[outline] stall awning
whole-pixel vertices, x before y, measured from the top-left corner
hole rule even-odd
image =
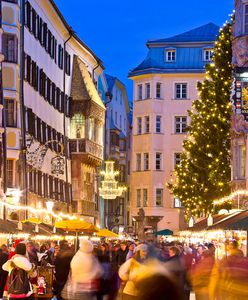
[[[163,229],[165,230],[159,230],[161,231],[154,232],[154,235],[158,236],[161,235],[161,236],[166,235],[166,236],[173,235],[173,231],[172,231],[168,229]]]
[[[244,211],[238,212],[230,216],[225,216],[227,217],[218,222],[212,226],[207,229],[213,230],[212,229],[217,230],[215,229],[228,230],[248,230],[248,210]],[[242,226],[243,228],[240,227]]]

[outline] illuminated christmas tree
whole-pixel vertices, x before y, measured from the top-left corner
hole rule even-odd
[[[183,152],[181,156],[181,164],[177,166],[175,172],[176,180],[174,184],[168,184],[174,195],[180,199],[185,208],[186,215],[206,215],[213,211],[213,200],[224,196],[230,193],[229,181],[231,176],[230,163],[230,143],[231,111],[230,95],[232,80],[232,24],[227,22],[220,31],[220,32],[214,47],[212,60],[211,64],[206,66],[206,76],[204,81],[198,83],[199,99],[194,101],[189,115],[191,119],[191,123],[188,129],[189,137],[183,144]]]

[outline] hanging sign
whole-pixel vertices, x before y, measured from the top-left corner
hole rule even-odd
[[[248,69],[247,72],[237,73],[235,75],[234,92],[233,99],[234,97],[235,114],[237,115],[241,115],[244,117],[244,121],[248,122]]]

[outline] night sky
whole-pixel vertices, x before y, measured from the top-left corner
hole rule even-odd
[[[166,0],[125,0],[121,1],[115,0],[54,0],[67,21],[77,34],[95,53],[103,62],[107,73],[120,79],[127,87],[130,101],[132,101],[132,81],[127,79],[127,74],[129,70],[135,67],[146,57],[147,51],[145,44],[148,39],[153,39],[169,37],[189,30],[207,23],[212,22],[220,26],[227,20],[234,7],[234,0],[210,0],[206,1],[198,0],[180,0],[176,1]]]

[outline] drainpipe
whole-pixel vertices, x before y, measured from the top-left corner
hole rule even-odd
[[[21,0],[20,11],[20,46],[20,118],[21,126],[20,147],[21,145],[20,157],[22,164],[22,176],[21,189],[23,192],[22,196],[24,199],[24,205],[27,206],[28,204],[28,196],[27,177],[27,173],[26,150],[26,132],[25,115],[24,92],[24,58],[25,60],[24,53],[24,33],[25,11],[25,0]],[[25,219],[29,218],[28,217],[26,209],[25,212]]]
[[[66,117],[65,113],[66,109],[66,104],[65,89],[66,75],[65,71],[66,61],[66,54],[65,56],[66,50],[66,43],[70,40],[73,35],[73,31],[71,29],[69,32],[69,36],[65,42],[64,43],[64,53],[63,72],[63,85],[64,101],[64,105],[63,124],[64,141],[65,157],[65,163],[66,181],[66,186],[68,186],[68,168],[67,163],[68,147],[68,143],[66,135]],[[70,204],[72,204],[72,199],[71,194],[72,196],[72,191],[70,188]]]
[[[95,71],[99,66],[100,65],[99,60],[95,66],[92,71],[92,75],[93,83],[95,83],[94,77]]]

